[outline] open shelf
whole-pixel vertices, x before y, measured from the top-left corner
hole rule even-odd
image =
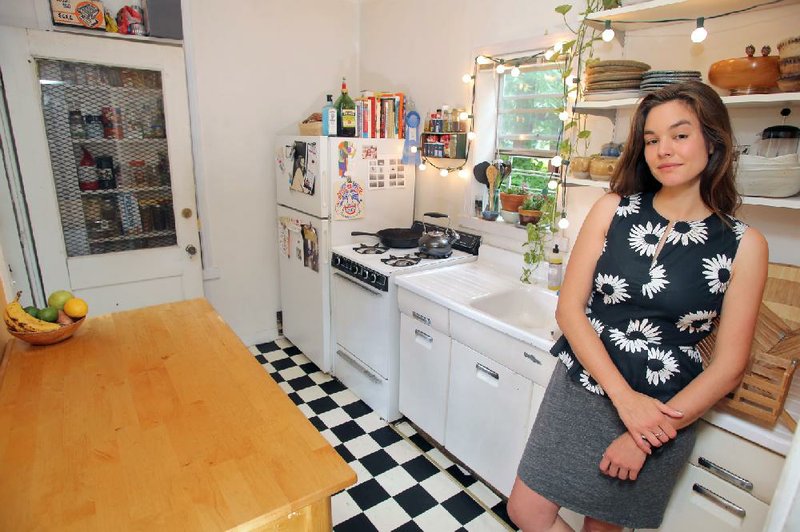
[[[800,103],[800,92],[780,92],[778,93],[731,96],[723,96],[722,101],[729,108],[746,108],[792,106]],[[624,98],[615,100],[599,101],[585,101],[577,102],[573,107],[573,112],[578,113],[606,116],[612,116],[618,109],[634,108],[641,98]]]
[[[800,209],[800,194],[794,196],[785,198],[775,198],[748,196],[742,196],[742,205],[755,205],[794,209]],[[589,179],[575,178],[571,176],[567,178],[567,186],[586,186],[607,189],[609,188],[609,182]]]
[[[611,21],[615,31],[624,31],[655,27],[654,23],[643,23],[631,21],[651,21],[681,19],[674,22],[681,22],[692,21],[700,17],[708,18],[712,16],[749,8],[758,3],[751,0],[652,0],[633,5],[592,13],[587,16],[587,23],[596,29],[602,30],[606,20]],[[800,0],[784,0],[776,5],[761,6],[755,9],[764,10],[799,3]],[[669,24],[666,22],[658,24]]]

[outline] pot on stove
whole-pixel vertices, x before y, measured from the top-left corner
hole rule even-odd
[[[458,240],[459,236],[457,232],[449,227],[449,216],[445,214],[436,212],[428,212],[423,215],[434,218],[448,218],[448,227],[443,231],[436,229],[428,229],[423,220],[423,233],[419,240],[419,247],[421,252],[436,257],[444,257],[449,255],[452,251],[452,244]]]

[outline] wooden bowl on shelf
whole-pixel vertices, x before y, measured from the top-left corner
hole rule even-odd
[[[746,50],[747,56],[722,60],[711,65],[708,74],[709,82],[716,87],[730,91],[730,95],[763,94],[773,92],[778,88],[777,81],[780,76],[779,65],[779,56],[769,56],[770,50],[768,46],[762,47],[762,57],[754,57],[755,48],[749,45]]]
[[[49,345],[57,343],[70,338],[82,325],[86,318],[85,317],[67,325],[63,325],[58,329],[52,331],[40,332],[20,332],[8,330],[9,334],[32,345]]]

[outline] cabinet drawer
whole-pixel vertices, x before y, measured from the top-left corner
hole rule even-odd
[[[401,312],[421,323],[430,326],[439,331],[449,334],[449,313],[448,309],[414,293],[403,288],[398,288],[398,298],[399,308]]]
[[[701,530],[717,532],[758,532],[762,530],[769,509],[768,505],[752,496],[711,474],[691,464],[687,464],[682,471],[667,507],[662,525],[658,530],[662,532],[684,532],[688,530]]]
[[[454,312],[451,316],[451,337],[496,361],[515,372],[546,388],[557,361],[558,360],[547,352],[520,341],[481,323]]]
[[[450,351],[451,339],[443,333],[421,323],[405,314],[401,314],[399,377],[399,408],[401,412],[441,445],[446,445],[445,436],[445,424],[450,364]]]
[[[770,504],[785,461],[784,457],[733,434],[701,420],[699,422],[697,440],[691,458],[691,463],[739,487],[765,503]]]

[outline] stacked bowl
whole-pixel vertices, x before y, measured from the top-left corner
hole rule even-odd
[[[778,49],[780,58],[779,62],[780,78],[776,81],[781,91],[788,92],[800,91],[800,36],[796,36],[782,41],[778,44]]]
[[[642,74],[651,67],[645,63],[631,60],[605,60],[588,63],[585,70],[585,76],[586,80],[584,96],[584,100],[605,100],[639,96],[639,88],[642,78]]]

